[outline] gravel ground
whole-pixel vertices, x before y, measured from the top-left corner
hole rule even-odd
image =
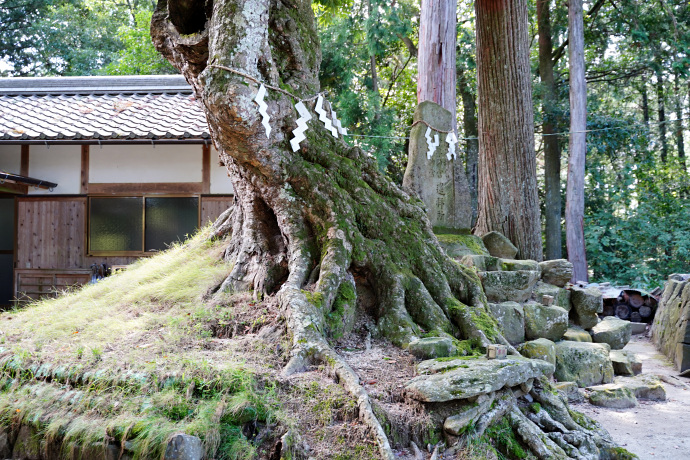
[[[671,460],[690,460],[690,379],[679,376],[668,359],[659,353],[649,338],[637,334],[624,349],[637,353],[643,364],[642,370],[644,374],[657,374],[662,379],[667,395],[666,402],[656,402],[640,401],[640,406],[630,409],[612,409],[596,407],[586,403],[575,405],[574,408],[588,415],[601,423],[610,433],[615,441],[644,460],[656,459]]]

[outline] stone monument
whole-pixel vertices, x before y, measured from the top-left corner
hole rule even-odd
[[[421,122],[414,125],[410,133],[409,154],[407,167],[403,179],[403,186],[415,192],[425,204],[429,218],[433,226],[455,229],[470,229],[472,214],[470,193],[464,166],[458,155],[454,158],[447,159],[448,150],[447,135],[431,129],[432,142],[436,135],[439,141],[438,146],[430,159],[427,158],[428,149],[425,135],[428,128],[427,124]],[[452,116],[450,112],[434,102],[424,101],[418,105],[413,118],[414,122],[422,121],[441,131],[450,131],[453,126]],[[459,152],[461,144],[457,143],[455,152]]]

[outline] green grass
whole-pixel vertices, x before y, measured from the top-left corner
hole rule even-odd
[[[40,301],[0,315],[0,425],[11,427],[26,425],[33,427],[44,448],[50,444],[59,446],[64,456],[85,446],[104,447],[106,441],[126,446],[136,459],[161,458],[168,440],[173,433],[184,432],[202,438],[208,458],[227,459],[252,458],[255,448],[241,432],[244,424],[271,424],[277,412],[275,386],[243,362],[246,358],[229,347],[214,347],[211,325],[228,321],[239,307],[248,302],[247,298],[227,293],[213,299],[211,294],[233,268],[222,259],[224,241],[208,241],[208,227],[188,240],[150,258],[140,260],[122,272],[53,300]]]

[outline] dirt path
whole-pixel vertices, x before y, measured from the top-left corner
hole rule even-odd
[[[639,456],[641,460],[657,459],[672,460],[690,460],[690,386],[690,379],[679,377],[669,360],[658,352],[649,338],[639,335],[634,337],[624,349],[637,353],[643,364],[643,373],[661,375],[668,399],[664,402],[656,402],[640,401],[639,407],[628,409],[613,409],[596,407],[585,403],[574,406],[578,410],[601,422],[611,434],[616,442]]]

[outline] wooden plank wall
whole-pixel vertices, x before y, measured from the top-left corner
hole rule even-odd
[[[225,196],[206,196],[201,198],[201,219],[200,223],[202,227],[206,225],[210,222],[214,222],[220,214],[230,207],[234,202],[233,197]]]
[[[85,225],[86,197],[54,198],[17,198],[17,244],[16,269],[38,268],[47,269],[63,268],[65,269],[84,268],[84,258],[83,243],[85,236]]]
[[[94,263],[106,263],[110,265],[125,265],[135,261],[138,257],[86,257],[85,241],[86,237],[86,197],[68,197],[60,198],[32,197],[30,198],[17,198],[17,244],[16,269],[87,269]]]

